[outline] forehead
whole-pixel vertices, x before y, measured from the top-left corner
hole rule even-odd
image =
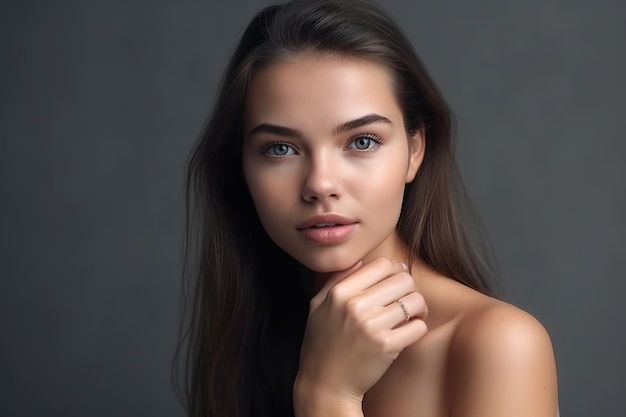
[[[395,122],[401,123],[401,113],[396,97],[391,76],[384,66],[366,60],[338,57],[315,56],[294,58],[269,65],[258,71],[250,81],[246,95],[245,112],[245,124],[246,130],[261,123],[271,123],[311,130],[325,128],[372,113],[379,114]]]

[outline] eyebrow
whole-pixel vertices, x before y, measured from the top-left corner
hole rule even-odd
[[[364,126],[376,123],[381,123],[391,124],[392,122],[387,118],[383,116],[376,114],[370,114],[351,121],[346,122],[336,127],[333,131],[334,134],[338,134]]]
[[[340,124],[333,130],[333,134],[337,135],[361,127],[376,123],[382,123],[391,124],[392,122],[386,117],[376,114],[369,114],[359,118]],[[302,132],[297,129],[271,124],[262,123],[255,127],[249,132],[249,137],[259,133],[267,133],[286,137],[299,138],[303,136]]]

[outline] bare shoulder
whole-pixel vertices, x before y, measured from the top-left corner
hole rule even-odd
[[[450,385],[452,416],[538,416],[553,417],[558,414],[556,369],[551,340],[543,325],[532,315],[507,303],[491,300],[460,318],[451,340],[450,363],[448,378]]]
[[[520,360],[528,356],[524,355],[519,359],[519,354],[547,354],[552,357],[552,347],[549,335],[542,324],[532,315],[512,305],[494,300],[492,302],[475,309],[460,320],[456,329],[453,342],[453,347],[458,353],[475,357],[484,356],[488,358],[511,356]]]

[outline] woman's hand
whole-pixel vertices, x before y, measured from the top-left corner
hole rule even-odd
[[[332,275],[322,289],[312,300],[301,352],[300,366],[294,387],[294,401],[297,415],[334,415],[322,411],[338,410],[337,415],[361,415],[361,405],[364,395],[382,376],[404,348],[418,341],[428,331],[424,322],[427,310],[423,297],[416,291],[414,280],[401,263],[380,257],[365,265],[360,262],[347,270]]]

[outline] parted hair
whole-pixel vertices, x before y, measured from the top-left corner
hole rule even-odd
[[[499,292],[491,250],[459,175],[454,156],[454,118],[415,50],[398,26],[377,6],[362,0],[296,0],[280,5],[267,7],[254,17],[243,34],[224,75],[214,108],[188,159],[186,169],[186,202],[187,208],[185,254],[183,275],[184,293],[180,341],[175,363],[177,386],[188,415],[194,417],[293,416],[292,392],[307,315],[309,302],[300,278],[301,266],[273,243],[262,228],[243,176],[242,153],[244,103],[248,84],[258,70],[273,63],[307,54],[356,58],[380,64],[391,74],[396,97],[403,113],[407,135],[422,129],[426,142],[424,159],[414,181],[407,184],[397,230],[411,254],[441,273],[483,293],[498,297]]]

